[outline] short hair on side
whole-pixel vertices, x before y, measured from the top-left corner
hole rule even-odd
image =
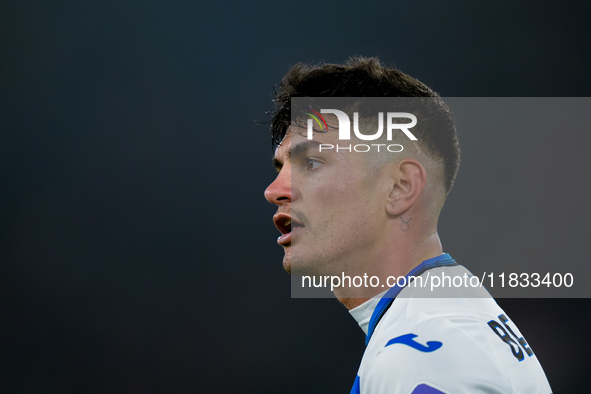
[[[429,105],[439,127],[434,128],[430,127],[422,128],[419,132],[421,145],[443,162],[444,168],[444,184],[447,194],[451,190],[460,164],[460,148],[454,121],[451,111],[438,94],[418,80],[394,68],[385,67],[377,57],[352,57],[343,65],[325,63],[314,65],[299,63],[293,66],[282,79],[274,99],[275,108],[272,112],[271,127],[272,144],[277,147],[284,138],[291,123],[291,97],[414,97],[433,98],[434,105]]]

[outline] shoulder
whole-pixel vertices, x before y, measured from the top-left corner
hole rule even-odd
[[[397,298],[378,324],[364,355],[359,372],[362,393],[368,394],[392,392],[411,393],[413,389],[421,384],[436,388],[441,392],[466,393],[482,391],[493,393],[515,392],[550,393],[550,388],[540,365],[527,343],[517,328],[492,298],[488,296],[479,298]]]

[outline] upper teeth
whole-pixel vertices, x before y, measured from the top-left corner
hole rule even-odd
[[[287,219],[284,223],[285,226],[289,226],[291,223],[291,219]]]

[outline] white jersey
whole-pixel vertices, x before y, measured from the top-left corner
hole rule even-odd
[[[414,287],[410,284],[403,288],[393,287],[380,299],[373,299],[350,311],[367,334],[367,346],[351,394],[377,394],[504,393],[551,394],[551,388],[537,358],[515,325],[484,288],[455,291],[461,298],[433,298],[429,288]],[[456,263],[447,253],[438,257],[424,261],[407,276],[424,277],[428,275],[473,276],[470,272]]]

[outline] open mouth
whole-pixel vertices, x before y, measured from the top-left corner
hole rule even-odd
[[[274,221],[276,228],[280,231],[282,235],[278,238],[277,242],[281,245],[287,245],[291,243],[292,234],[296,232],[305,226],[288,215],[284,214],[274,216]]]
[[[304,227],[302,224],[292,219],[284,219],[286,220],[281,220],[277,222],[276,221],[276,225],[279,230],[282,234],[286,234],[296,230],[297,228]]]

